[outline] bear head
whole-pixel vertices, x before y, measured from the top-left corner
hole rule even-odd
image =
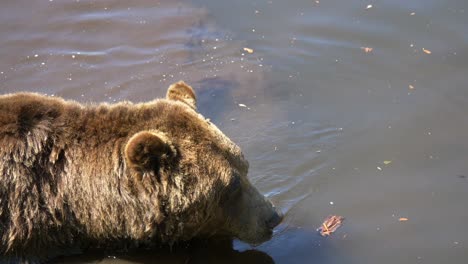
[[[259,244],[271,238],[273,228],[281,222],[282,214],[249,182],[247,175],[249,166],[240,149],[213,124],[197,112],[196,98],[193,88],[181,81],[170,86],[165,99],[155,101],[152,107],[158,108],[157,119],[150,115],[145,105],[140,108],[140,115],[146,120],[144,126],[136,128],[129,136],[123,151],[126,169],[130,175],[128,185],[141,200],[145,200],[151,205],[147,211],[153,222],[147,224],[149,229],[153,228],[155,237],[167,241],[188,240],[201,237],[225,237],[236,238],[251,244]]]

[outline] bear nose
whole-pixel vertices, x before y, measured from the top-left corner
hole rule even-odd
[[[283,214],[275,209],[275,211],[268,221],[266,223],[268,227],[268,228],[272,229],[278,225],[280,224],[283,219]]]

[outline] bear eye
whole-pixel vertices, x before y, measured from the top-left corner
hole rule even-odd
[[[222,203],[229,203],[233,201],[238,200],[242,192],[241,191],[242,188],[241,179],[240,175],[236,172],[232,172],[231,178],[229,182],[226,186],[222,195],[221,202]]]

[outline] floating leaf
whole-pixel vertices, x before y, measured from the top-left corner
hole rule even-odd
[[[344,217],[335,215],[331,215],[327,217],[323,223],[317,230],[318,231],[319,231],[321,235],[325,237],[330,235],[338,229],[342,224],[344,220]]]
[[[251,54],[255,51],[254,50],[250,48],[244,47],[243,50],[250,54]]]
[[[422,48],[423,52],[427,54],[431,54],[432,52],[431,51],[424,48]]]

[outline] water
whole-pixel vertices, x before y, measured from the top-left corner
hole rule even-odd
[[[436,1],[432,0],[318,1],[304,0],[282,1],[219,1],[209,0],[179,1],[87,1],[5,0],[0,3],[0,92],[34,91],[81,101],[144,101],[163,96],[169,83],[182,79],[194,85],[199,96],[200,110],[242,147],[251,165],[250,180],[286,213],[286,218],[271,241],[254,249],[236,240],[233,247],[209,246],[193,251],[168,254],[147,252],[111,255],[99,253],[62,259],[60,263],[152,263],[157,260],[163,263],[466,263],[468,256],[468,230],[466,226],[468,193],[468,3],[463,0]],[[315,230],[329,213],[347,217],[343,226],[329,238],[321,238]],[[254,50],[252,54],[242,50],[245,46]],[[373,49],[368,54],[364,50],[365,46]]]

